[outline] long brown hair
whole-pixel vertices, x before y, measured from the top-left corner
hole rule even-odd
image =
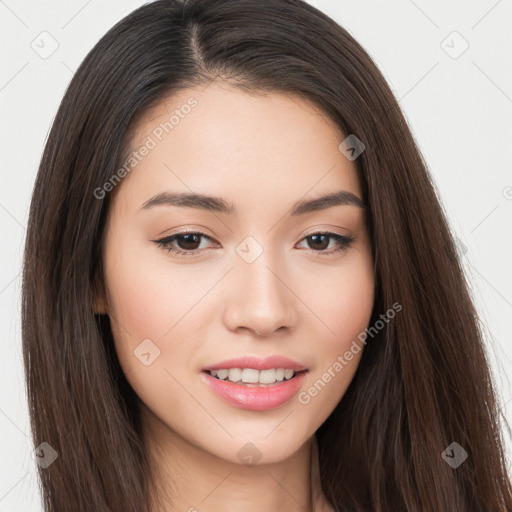
[[[93,296],[102,284],[102,253],[105,221],[111,198],[94,193],[119,170],[137,120],[153,105],[183,88],[222,79],[246,91],[283,92],[309,99],[331,117],[346,136],[354,134],[367,148],[356,160],[365,202],[369,205],[368,222],[375,265],[376,291],[372,324],[396,302],[403,309],[368,341],[356,373],[343,399],[317,432],[322,489],[337,511],[512,511],[512,491],[504,454],[500,411],[479,322],[449,227],[424,161],[389,86],[368,54],[348,32],[320,11],[300,0],[157,0],[138,9],[114,26],[92,49],[72,79],[55,118],[38,171],[31,205],[24,260],[22,303],[22,337],[27,389],[34,446],[46,442],[59,453],[56,461],[39,472],[45,511],[138,512],[150,509],[154,495],[139,416],[138,399],[121,370],[114,348],[110,324],[115,319],[93,313]],[[466,460],[454,469],[440,455],[455,441],[469,454]]]

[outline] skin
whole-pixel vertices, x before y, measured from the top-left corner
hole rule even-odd
[[[105,294],[96,297],[95,310],[110,315],[117,354],[128,380],[141,400],[145,441],[155,466],[160,470],[160,487],[171,496],[165,503],[165,511],[253,511],[312,510],[330,510],[320,489],[317,458],[310,452],[316,448],[314,433],[335,408],[351,382],[362,355],[362,349],[305,405],[295,397],[272,411],[249,411],[232,406],[213,393],[201,380],[201,368],[223,360],[246,355],[263,356],[280,354],[306,365],[308,369],[301,391],[307,391],[368,326],[374,301],[373,260],[363,209],[352,205],[340,205],[294,217],[288,215],[294,202],[344,190],[363,198],[355,167],[337,148],[344,137],[329,118],[305,99],[275,93],[257,95],[235,90],[225,83],[215,82],[205,88],[183,89],[145,114],[132,137],[132,149],[139,148],[149,134],[192,96],[199,102],[136,166],[112,193],[104,255]],[[194,192],[218,196],[235,204],[237,215],[169,205],[139,210],[145,201],[163,191]],[[187,229],[204,233],[193,255],[178,256],[152,242]],[[355,238],[348,250],[330,253],[338,244],[334,238],[315,245],[307,236],[322,230]],[[249,265],[235,250],[249,234],[262,246],[263,253]],[[133,353],[145,338],[160,349],[160,355],[146,367]],[[245,465],[236,453],[248,443],[253,443],[261,457],[256,465]],[[181,239],[173,243],[174,248],[190,249]]]

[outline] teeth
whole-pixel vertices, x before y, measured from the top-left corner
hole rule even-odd
[[[291,379],[295,374],[295,370],[280,368],[263,370],[259,371],[255,369],[245,368],[234,368],[228,369],[209,370],[210,375],[221,380],[228,380],[232,382],[240,382],[246,384],[257,384],[262,385],[273,384],[276,382],[280,382]]]
[[[234,369],[229,369],[228,374],[228,379],[233,382],[237,382],[241,380],[242,380],[242,370],[239,368],[232,368]]]
[[[242,382],[247,383],[257,383],[259,378],[259,371],[254,369],[243,369],[241,373],[241,376]]]
[[[227,378],[228,376],[228,370],[226,369],[222,369],[217,371],[217,378],[220,378],[218,379],[223,380]]]
[[[259,374],[259,383],[268,384],[274,383],[276,380],[276,371],[273,369],[269,369],[267,370],[262,370]],[[293,375],[293,370],[292,373]]]

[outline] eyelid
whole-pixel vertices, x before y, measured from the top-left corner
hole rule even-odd
[[[342,228],[335,226],[326,225],[324,226],[316,227],[306,231],[302,236],[301,240],[306,237],[311,236],[317,234],[328,234],[335,235],[347,238],[351,238],[351,235],[349,233],[345,234],[335,231],[342,229]],[[345,227],[344,229],[348,231]]]
[[[215,236],[206,228],[202,226],[197,226],[193,227],[177,228],[168,232],[164,235],[158,237],[157,240],[160,239],[160,240],[174,236],[186,234],[200,234],[210,238],[215,238]]]

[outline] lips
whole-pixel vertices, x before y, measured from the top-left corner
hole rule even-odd
[[[291,369],[297,372],[299,372],[306,369],[306,366],[286,357],[278,355],[275,355],[264,358],[260,358],[252,356],[246,356],[239,358],[222,361],[212,365],[204,367],[202,371],[209,370],[213,370],[237,368],[249,368],[259,370],[264,370],[280,368]]]
[[[270,410],[280,407],[291,399],[300,390],[307,368],[303,365],[283,356],[272,356],[265,358],[259,358],[250,356],[223,361],[203,368],[202,375],[203,382],[219,397],[233,406],[243,409],[257,411]]]

